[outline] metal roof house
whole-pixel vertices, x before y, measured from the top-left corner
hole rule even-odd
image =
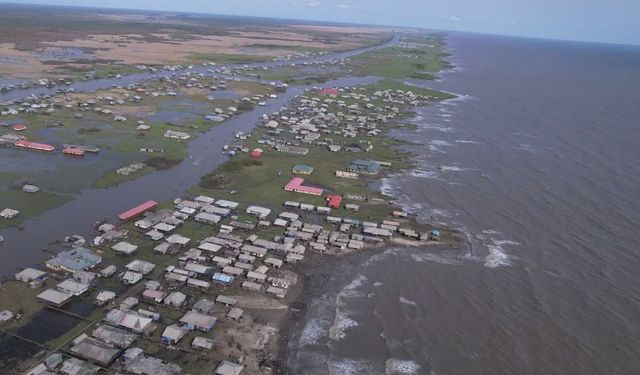
[[[312,166],[305,165],[299,164],[301,165],[297,165],[292,168],[292,173],[298,174],[309,175],[313,173],[314,169]]]
[[[92,269],[93,267],[102,262],[102,258],[86,248],[79,247],[71,250],[60,252],[53,258],[46,261],[45,264],[47,267],[57,271],[62,271],[73,272]]]
[[[191,330],[197,329],[201,331],[208,332],[213,328],[217,321],[215,317],[197,312],[192,310],[188,312],[180,319],[180,323],[181,323],[187,328]]]
[[[370,174],[377,174],[380,170],[380,165],[377,161],[369,160],[357,159],[352,162],[346,169],[347,171],[352,172]]]

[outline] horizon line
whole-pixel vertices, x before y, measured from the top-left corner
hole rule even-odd
[[[574,39],[558,37],[544,37],[526,34],[511,34],[491,32],[486,32],[463,29],[442,29],[425,27],[393,25],[378,23],[371,23],[349,22],[331,21],[319,19],[307,19],[271,16],[258,16],[242,14],[234,14],[212,13],[205,11],[194,11],[196,10],[182,11],[159,9],[124,8],[104,6],[86,5],[75,5],[30,3],[24,4],[11,1],[0,0],[0,5],[14,5],[24,7],[46,7],[91,9],[104,11],[109,10],[135,12],[141,13],[148,12],[152,12],[172,14],[199,15],[244,18],[250,18],[268,20],[286,21],[311,22],[320,23],[337,26],[364,26],[376,28],[397,28],[409,30],[419,30],[436,32],[455,33],[460,33],[528,39],[557,42],[565,42],[602,45],[634,47],[640,47],[640,42],[636,43],[631,43],[598,41],[582,39]]]

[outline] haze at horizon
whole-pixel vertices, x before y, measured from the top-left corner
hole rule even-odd
[[[612,0],[608,2],[589,0],[578,2],[567,0],[539,0],[535,2],[524,0],[488,0],[481,2],[462,0],[441,1],[399,0],[391,3],[385,0],[222,0],[215,1],[199,0],[187,0],[179,2],[166,0],[141,0],[134,2],[122,0],[99,1],[95,0],[24,0],[19,2],[14,1],[8,3],[54,5],[89,6],[112,8],[204,13],[230,15],[285,18],[308,20],[425,28],[555,39],[640,45],[640,3],[632,0]]]

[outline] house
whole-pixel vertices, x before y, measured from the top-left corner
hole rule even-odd
[[[268,265],[274,268],[281,268],[283,264],[283,262],[281,259],[273,258],[269,257],[271,258],[266,258],[263,263],[266,265]]]
[[[327,206],[331,208],[337,209],[340,208],[340,205],[342,201],[342,197],[340,195],[336,195],[335,194],[327,196],[326,201],[327,199]]]
[[[314,169],[312,166],[304,165],[297,165],[292,168],[292,173],[299,174],[307,175],[311,175],[313,173]]]
[[[190,331],[183,327],[176,325],[171,325],[167,326],[161,335],[162,342],[166,345],[171,345],[176,344]]]
[[[212,281],[223,284],[227,285],[231,283],[234,279],[234,277],[230,275],[223,273],[215,273],[212,277]]]
[[[70,351],[76,356],[91,362],[104,366],[108,366],[116,357],[120,351],[112,345],[95,338],[89,336],[85,334],[81,334],[78,338],[74,339]]]
[[[174,234],[165,239],[167,242],[178,245],[183,246],[184,246],[190,242],[190,239],[186,237],[182,236],[178,234]]]
[[[163,303],[167,305],[178,308],[183,306],[186,300],[186,295],[180,292],[173,292],[166,296]]]
[[[86,248],[79,247],[71,250],[60,252],[53,258],[46,261],[45,264],[47,267],[57,271],[75,272],[83,270],[87,270],[91,269],[102,262],[102,258]]]
[[[214,313],[215,307],[215,303],[216,302],[205,299],[201,299],[195,303],[192,307],[192,310],[204,314],[210,315]]]
[[[109,265],[98,272],[98,276],[104,278],[109,277],[116,273],[117,271],[117,267],[114,265]]]
[[[194,218],[195,221],[205,224],[214,225],[218,223],[221,219],[221,217],[217,215],[205,212],[201,212],[197,214],[196,214]]]
[[[7,219],[12,219],[18,216],[19,212],[20,211],[9,208],[6,208],[1,211],[0,212],[0,217],[9,220]]]
[[[143,300],[157,304],[162,303],[166,294],[165,292],[159,290],[155,290],[147,289],[142,293],[142,298]]]
[[[109,290],[103,290],[96,295],[96,305],[101,306],[103,306],[112,301],[116,298],[116,294],[113,292]]]
[[[243,310],[239,308],[235,307],[230,309],[226,316],[228,319],[237,321],[243,318]]]
[[[193,310],[186,313],[180,320],[183,325],[190,330],[194,330],[196,329],[205,332],[209,332],[213,328],[216,323],[217,319],[215,317],[198,312]]]
[[[52,305],[58,307],[62,306],[68,302],[72,298],[71,294],[66,293],[53,289],[48,289],[37,295],[38,299],[44,302]]]
[[[35,288],[40,286],[44,281],[47,277],[47,273],[33,268],[27,268],[15,274],[16,280],[24,282],[28,284],[31,288]]]
[[[149,274],[155,268],[155,264],[149,262],[136,259],[131,262],[125,266],[126,270],[137,272],[142,274],[145,275]]]
[[[170,130],[167,130],[164,134],[165,137],[174,139],[185,140],[190,138],[190,136],[188,133]]]
[[[245,366],[233,362],[227,361],[225,360],[220,363],[216,369],[214,374],[217,375],[240,375],[243,370]]]
[[[315,187],[305,186],[303,184],[305,179],[298,177],[294,177],[285,185],[284,190],[287,191],[300,193],[318,196],[322,195],[323,189]]]
[[[257,216],[262,219],[267,217],[271,212],[271,210],[267,208],[258,206],[252,206],[254,205],[250,206],[246,209],[246,213]]]
[[[376,161],[370,160],[356,159],[345,169],[349,172],[359,173],[372,174],[370,175],[377,174],[380,170],[380,164]]]
[[[154,327],[152,323],[152,319],[141,315],[131,310],[114,309],[108,312],[104,320],[109,324],[123,328],[136,333],[150,332]]]
[[[192,342],[192,347],[195,348],[211,350],[212,349],[214,345],[214,341],[211,339],[204,337],[200,336],[196,336]]]
[[[123,241],[118,243],[111,248],[115,253],[123,255],[130,255],[137,251],[138,247],[138,246],[125,241]]]
[[[230,306],[234,306],[238,301],[237,299],[232,297],[221,295],[220,295],[216,298],[215,302],[218,303],[220,303],[228,307]]]
[[[133,285],[139,282],[143,277],[144,276],[140,273],[132,271],[127,271],[122,275],[121,279],[124,285]]]
[[[34,194],[40,191],[40,188],[36,186],[28,184],[25,184],[22,189],[25,192]]]
[[[320,90],[320,94],[323,95],[334,96],[334,97],[338,95],[338,90],[337,90],[333,88],[324,88]]]
[[[255,158],[255,159],[260,158],[264,150],[257,148],[251,152],[250,157]]]

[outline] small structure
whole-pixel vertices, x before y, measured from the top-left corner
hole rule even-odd
[[[250,155],[251,157],[256,159],[261,157],[263,150],[258,148],[257,148],[253,150]]]
[[[38,186],[27,184],[25,184],[22,189],[24,192],[28,193],[32,193],[32,194],[36,193],[40,191],[40,189]]]
[[[115,358],[119,354],[119,350],[112,345],[86,335],[87,334],[82,334],[72,342],[73,344],[70,350],[74,355],[94,363],[104,366],[108,366]]]
[[[360,173],[371,174],[371,175],[376,174],[380,171],[380,165],[378,162],[371,160],[365,160],[359,159],[354,161],[345,169],[350,172]]]
[[[304,165],[297,165],[292,168],[292,173],[306,175],[310,175],[313,173],[314,169],[312,166]]]
[[[122,276],[122,280],[123,284],[128,285],[133,285],[139,282],[143,277],[144,276],[140,273],[132,271],[126,271]]]
[[[125,241],[122,241],[113,246],[112,245],[112,249],[115,253],[123,255],[130,255],[137,251],[138,247],[138,246]]]
[[[164,304],[174,307],[178,307],[178,308],[183,306],[186,300],[186,295],[180,292],[171,292],[164,300]]]
[[[33,268],[27,268],[15,274],[16,280],[24,282],[28,284],[32,288],[36,288],[42,285],[44,281],[47,277],[47,273]]]
[[[244,368],[244,366],[233,362],[227,361],[225,360],[220,363],[216,369],[215,372],[216,375],[240,375]]]
[[[48,289],[36,296],[38,299],[44,302],[52,305],[58,307],[62,306],[68,302],[71,299],[72,295],[67,293],[62,292],[54,289]]]
[[[339,195],[338,195],[332,194],[334,195],[329,195],[327,198],[327,206],[331,208],[337,209],[340,208],[341,203],[342,201],[342,197]]]
[[[189,330],[183,327],[176,325],[167,326],[161,335],[162,342],[166,345],[170,345],[178,343],[189,331]]]
[[[214,341],[211,339],[204,337],[198,336],[197,335],[192,342],[192,347],[195,348],[211,350],[212,349],[214,345]]]
[[[1,211],[0,212],[0,217],[4,219],[12,219],[18,216],[19,212],[19,211],[14,209],[8,208],[6,208]]]
[[[226,316],[228,319],[235,320],[240,320],[243,316],[243,310],[239,308],[235,307],[234,307],[230,309]]]

